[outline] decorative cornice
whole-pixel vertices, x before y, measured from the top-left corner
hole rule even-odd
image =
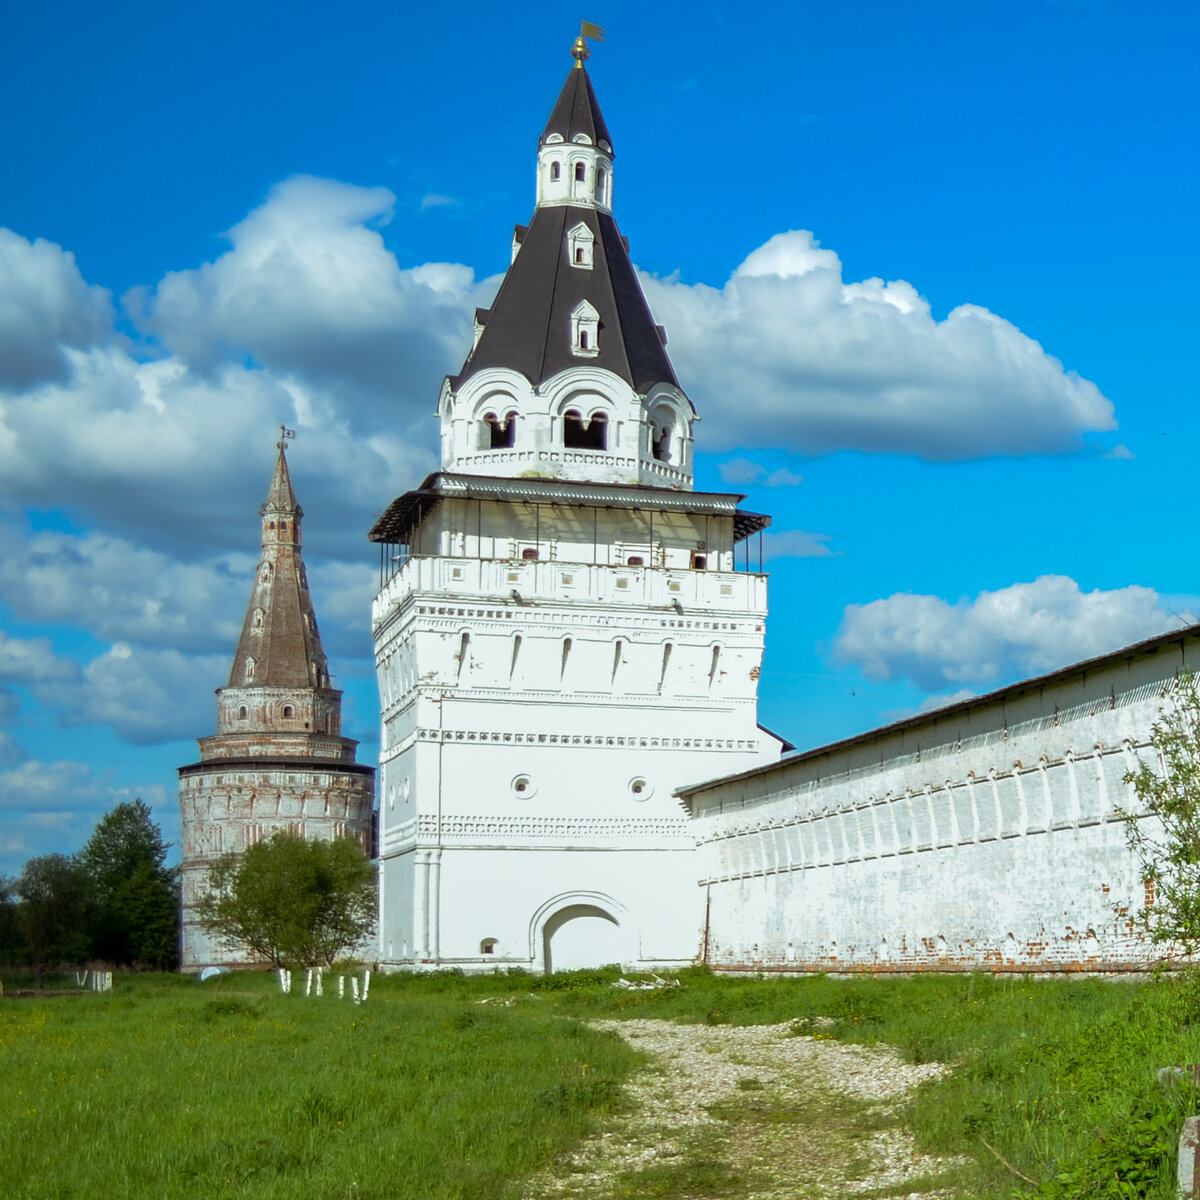
[[[629,818],[582,818],[578,817],[453,815],[440,818],[430,815],[408,820],[401,826],[383,831],[382,849],[398,853],[420,842],[436,841],[461,846],[502,846],[511,850],[514,842],[536,845],[538,849],[581,845],[619,849],[644,848],[695,849],[695,842],[687,817]]]
[[[625,749],[698,750],[723,751],[738,750],[750,753],[758,751],[759,743],[757,738],[670,737],[664,736],[583,734],[560,732],[519,732],[515,731],[421,728],[416,731],[417,740],[430,742],[568,746],[602,749],[617,748]]]

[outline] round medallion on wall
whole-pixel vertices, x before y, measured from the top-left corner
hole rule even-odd
[[[536,794],[536,786],[531,776],[527,774],[519,774],[512,779],[510,785],[512,792],[521,799],[530,798]]]
[[[634,778],[629,781],[628,786],[629,791],[632,797],[635,801],[642,802],[648,800],[653,793],[653,786],[644,778],[639,776]]]

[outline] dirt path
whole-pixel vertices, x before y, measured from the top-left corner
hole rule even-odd
[[[662,1196],[685,1200],[719,1197],[760,1200],[802,1197],[947,1196],[945,1174],[955,1163],[917,1154],[910,1136],[895,1124],[895,1107],[919,1082],[947,1071],[943,1064],[905,1065],[891,1050],[848,1045],[815,1036],[794,1036],[791,1024],[746,1027],[686,1025],[650,1020],[595,1022],[595,1027],[617,1033],[647,1055],[648,1064],[631,1079],[632,1111],[617,1117],[554,1174],[535,1178],[526,1194],[528,1199]]]

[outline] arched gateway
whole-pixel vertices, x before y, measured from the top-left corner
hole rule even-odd
[[[575,892],[556,896],[544,904],[535,914],[530,925],[530,956],[543,971],[583,969],[615,963],[620,964],[631,963],[638,958],[638,940],[628,911],[612,897],[599,892]]]

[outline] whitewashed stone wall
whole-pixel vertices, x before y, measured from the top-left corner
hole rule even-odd
[[[886,969],[1111,970],[1143,966],[1157,954],[1136,928],[1135,918],[1149,900],[1118,812],[1137,805],[1123,778],[1142,756],[1152,760],[1150,730],[1185,665],[1195,670],[1200,654],[1200,632],[1195,627],[1086,664],[786,760],[781,764],[681,792],[694,812],[706,906],[705,956],[717,968],[845,971]]]

